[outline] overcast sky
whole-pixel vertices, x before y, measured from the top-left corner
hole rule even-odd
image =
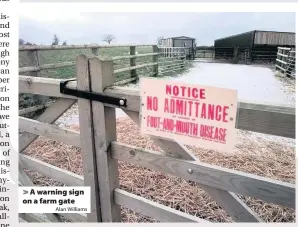
[[[135,43],[140,44],[156,43],[157,37],[160,36],[168,37],[175,36],[188,36],[196,38],[198,45],[212,45],[215,39],[253,30],[266,30],[290,32],[295,32],[295,13],[80,13],[75,13],[51,14],[48,16],[44,13],[31,13],[22,12],[20,18],[20,39],[38,44],[51,44],[54,33],[58,36],[61,41],[66,40],[68,44],[74,44],[103,43],[102,38],[104,34],[112,34],[116,37],[115,44]]]

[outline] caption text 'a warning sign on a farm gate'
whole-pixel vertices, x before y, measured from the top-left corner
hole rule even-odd
[[[90,213],[91,206],[90,187],[68,187],[19,187],[19,197],[20,201],[19,206],[19,213]]]
[[[142,78],[140,83],[141,101],[141,132],[145,134],[152,135],[175,140],[187,144],[209,149],[224,151],[229,151],[234,146],[236,133],[235,124],[237,109],[237,91],[235,90],[189,84],[183,84],[166,80],[147,78]]]

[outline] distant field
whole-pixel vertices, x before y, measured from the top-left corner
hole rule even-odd
[[[52,50],[38,51],[38,56],[40,65],[48,64],[61,63],[66,62],[75,61],[77,56],[81,54],[85,54],[87,56],[93,56],[91,49],[71,49],[69,50]],[[44,70],[41,71],[41,76],[43,77],[61,79],[76,78],[75,66],[69,66],[63,68]],[[113,57],[130,55],[130,47],[114,47],[110,48],[99,48],[99,55],[104,59],[110,59]],[[41,97],[40,96],[28,94],[23,94],[25,95],[20,95],[20,100],[19,102],[20,108],[24,108],[35,105],[43,103],[50,99],[47,97],[45,97],[41,100],[37,101],[37,97]],[[130,66],[130,59],[123,59],[119,60],[114,60],[114,70],[125,68]],[[31,66],[28,61],[27,55],[27,51],[19,51],[19,67]],[[148,76],[152,75],[153,71],[153,66],[150,66],[136,70],[138,76]],[[186,67],[178,70],[174,72],[170,72],[162,74],[162,76],[173,76],[173,74],[182,73],[192,66],[192,63],[186,62]],[[145,47],[136,47],[136,53],[141,54],[152,53],[153,49],[150,45]],[[144,64],[148,63],[152,63],[152,56],[142,57],[136,58],[136,65]],[[125,72],[115,74],[115,80],[119,81],[130,78],[130,70]],[[159,57],[159,68],[165,71],[169,70],[161,62],[175,60],[177,59],[171,58],[165,58]],[[176,64],[175,62],[171,63],[166,63],[172,66]],[[21,75],[28,75],[26,72]]]
[[[75,61],[76,57],[81,54],[85,54],[87,56],[92,56],[92,53],[90,49],[79,49],[75,50],[56,50],[38,51],[39,57],[40,65],[47,64],[59,63],[71,61]],[[66,67],[57,69],[43,70],[41,72],[41,77],[58,78],[71,78],[75,77],[75,66]],[[105,59],[109,59],[113,57],[130,55],[129,52],[130,51],[129,47],[114,47],[112,48],[100,48],[99,51],[100,56]],[[116,70],[121,68],[125,68],[130,66],[130,59],[123,59],[114,61],[114,69]],[[20,67],[29,66],[28,59],[26,55],[27,52],[20,52],[19,61]],[[143,76],[150,75],[153,71],[153,66],[149,66],[141,69],[136,70],[138,75]],[[136,65],[141,64],[152,63],[152,56],[148,56],[146,57],[142,57],[136,58]],[[153,50],[152,47],[136,47],[136,53],[141,54],[152,53]],[[130,77],[130,72],[129,71],[125,72],[116,74],[116,81],[126,79]],[[164,58],[159,58],[159,62],[164,61]],[[186,68],[191,67],[188,63]],[[166,59],[168,61],[172,59]],[[166,77],[166,74],[162,75]]]

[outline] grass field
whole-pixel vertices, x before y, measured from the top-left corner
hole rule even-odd
[[[71,50],[56,50],[38,51],[40,65],[75,61],[76,57],[81,54],[85,54],[87,56],[92,56],[91,49],[73,49]],[[75,77],[75,66],[68,66],[70,67],[58,68],[60,69],[42,70],[41,73],[41,77],[58,78],[71,78]],[[129,52],[130,51],[129,47],[114,47],[110,48],[99,48],[99,54],[102,58],[106,59],[110,59],[113,57],[130,55]],[[123,59],[119,60],[114,60],[114,70],[125,68],[130,66],[130,59]],[[27,56],[26,57],[27,51],[22,51],[19,55],[19,67],[30,66]],[[142,68],[136,70],[138,76],[143,76],[150,75],[153,71],[153,66]],[[136,53],[141,54],[152,53],[153,49],[150,45],[145,47],[136,47]],[[142,57],[136,58],[136,63],[137,65],[141,64],[152,63],[152,56]],[[125,72],[116,74],[116,81],[126,79],[130,77],[130,72],[129,71]],[[159,58],[159,62],[161,63],[166,60],[168,61],[172,59]],[[191,64],[187,64],[186,69],[192,66]],[[167,76],[165,73],[163,76]]]
[[[77,56],[83,54],[89,57],[94,56],[90,49],[80,49],[58,50],[44,50],[38,51],[39,65],[51,64],[75,61]],[[75,65],[61,68],[44,70],[41,71],[41,77],[61,79],[76,78]],[[170,62],[178,59],[172,58],[158,57],[159,65],[159,69],[167,72],[162,74],[162,76],[173,76],[184,72],[192,66],[191,62],[186,62],[184,68],[180,68],[173,72],[168,72],[168,66],[174,67],[177,62]],[[104,59],[110,59],[113,57],[130,55],[130,47],[113,47],[109,48],[99,48],[99,56]],[[24,108],[41,104],[50,100],[48,96],[40,99],[38,95],[22,94],[20,96],[19,107]],[[23,67],[30,66],[26,51],[19,51],[19,68]],[[152,76],[153,72],[153,66],[148,66],[140,69],[136,69],[137,76],[141,77],[144,76]],[[114,70],[125,68],[130,66],[130,59],[123,59],[119,60],[114,60]],[[153,56],[137,57],[136,60],[136,65],[151,63],[153,62]],[[152,46],[146,46],[140,47],[136,46],[136,54],[144,54],[153,52]],[[130,71],[115,74],[115,82],[127,79],[131,77]],[[27,73],[22,73],[22,75],[31,75]],[[166,61],[169,63],[162,63]]]

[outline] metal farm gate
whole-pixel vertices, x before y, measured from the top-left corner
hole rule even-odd
[[[277,57],[276,60],[276,64],[275,66],[277,71],[281,72],[284,75],[291,78],[295,78],[296,72],[296,66],[295,68],[296,62],[296,53],[295,48],[290,48],[278,47]]]

